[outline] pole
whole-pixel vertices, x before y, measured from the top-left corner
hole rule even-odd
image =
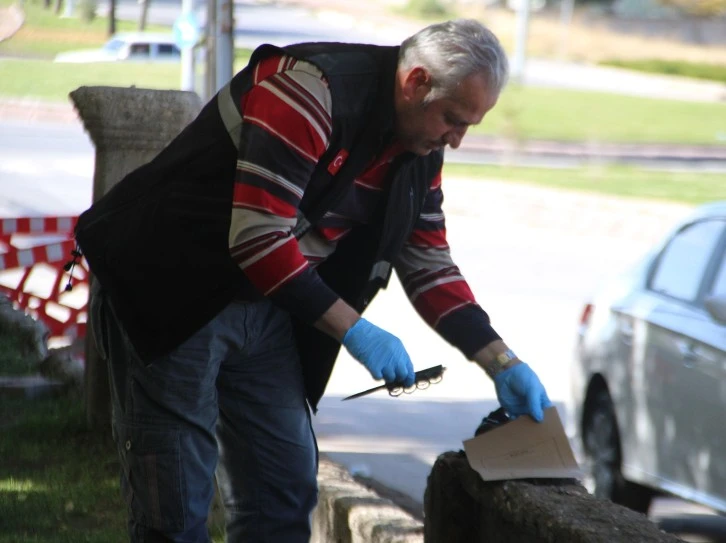
[[[181,48],[181,90],[190,91],[194,91],[194,55],[193,46],[186,46]],[[182,0],[182,5],[181,16],[187,16],[193,13],[193,6],[194,0]]]
[[[206,63],[205,61],[206,70],[204,80],[204,86],[205,100],[207,100],[217,93],[216,84],[217,78],[216,74],[217,60],[217,11],[217,0],[207,0],[207,21],[206,54]]]
[[[66,0],[65,5],[64,13],[63,17],[67,18],[71,18],[73,16],[74,8],[74,0]]]
[[[234,45],[233,42],[233,2],[230,0],[217,0],[217,16],[216,65],[215,93],[225,85],[232,78]]]
[[[511,65],[511,74],[513,79],[519,82],[522,82],[526,59],[526,53],[528,34],[528,27],[530,7],[530,0],[516,0],[517,10],[516,31],[515,44],[515,49]]]
[[[560,16],[561,36],[559,56],[563,60],[569,55],[569,36],[574,9],[574,0],[561,0],[561,12]]]

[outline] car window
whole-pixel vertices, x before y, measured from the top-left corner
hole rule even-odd
[[[150,53],[150,44],[146,43],[133,43],[130,48],[130,56],[138,56],[149,57]]]
[[[676,234],[660,255],[650,283],[650,289],[684,301],[694,301],[697,297],[704,273],[712,256],[714,249],[720,238],[724,228],[724,220],[705,220],[690,224]]]
[[[180,56],[180,51],[176,46],[172,44],[158,44],[158,56]]]
[[[717,274],[714,279],[714,282],[710,294],[717,296],[726,296],[726,254],[724,254],[721,260]]]
[[[103,50],[113,53],[120,51],[123,46],[125,42],[119,39],[111,39],[103,46]]]

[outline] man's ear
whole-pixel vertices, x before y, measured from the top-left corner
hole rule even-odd
[[[404,95],[407,99],[416,101],[424,98],[431,89],[431,77],[428,71],[421,67],[415,67],[408,72],[409,73],[405,76],[403,88]]]

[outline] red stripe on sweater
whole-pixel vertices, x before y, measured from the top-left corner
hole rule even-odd
[[[452,309],[465,303],[476,303],[474,296],[466,282],[462,279],[455,282],[446,283],[432,288],[419,295],[414,302],[414,306],[427,323],[432,326],[437,322],[441,315],[445,314]]]
[[[440,230],[431,231],[415,229],[412,233],[408,241],[408,244],[418,247],[427,248],[447,248],[448,244],[446,238],[446,230],[444,228]]]
[[[272,75],[281,71],[281,60],[284,56],[274,56],[263,60],[258,63],[255,69],[254,76],[254,83],[255,85]],[[285,63],[282,63],[282,69],[285,69]]]
[[[442,181],[441,172],[439,172],[433,181],[430,188],[430,191],[434,191],[438,190],[441,186],[442,185]]]
[[[261,87],[254,87],[247,95],[245,106],[245,122],[258,125],[273,135],[286,142],[291,143],[313,157],[319,157],[324,153],[328,142],[322,139],[319,133],[311,127],[309,120],[293,107],[283,101],[269,90]],[[307,105],[302,107],[307,110]]]
[[[250,280],[262,293],[269,294],[273,292],[283,284],[304,271],[308,266],[307,259],[300,253],[297,240],[292,236],[289,241],[254,263],[244,268],[244,272]]]
[[[298,103],[302,105],[318,122],[322,126],[331,127],[329,130],[332,130],[332,119],[328,113],[315,97],[310,94],[308,90],[287,74],[283,73],[269,81],[274,84]]]
[[[341,228],[319,227],[318,232],[326,239],[330,241],[334,241],[339,239],[349,231],[351,227]]]

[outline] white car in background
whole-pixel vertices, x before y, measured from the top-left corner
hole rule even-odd
[[[180,62],[181,52],[171,34],[140,32],[115,33],[108,42],[101,48],[66,52],[58,54],[55,58],[55,62],[74,63],[109,62],[120,61],[151,62]]]
[[[583,311],[576,356],[572,369],[573,414],[576,425],[575,447],[581,447],[595,495],[646,513],[654,494],[671,494],[726,513],[726,297],[726,202],[718,202],[698,207],[630,271],[614,279]]]

